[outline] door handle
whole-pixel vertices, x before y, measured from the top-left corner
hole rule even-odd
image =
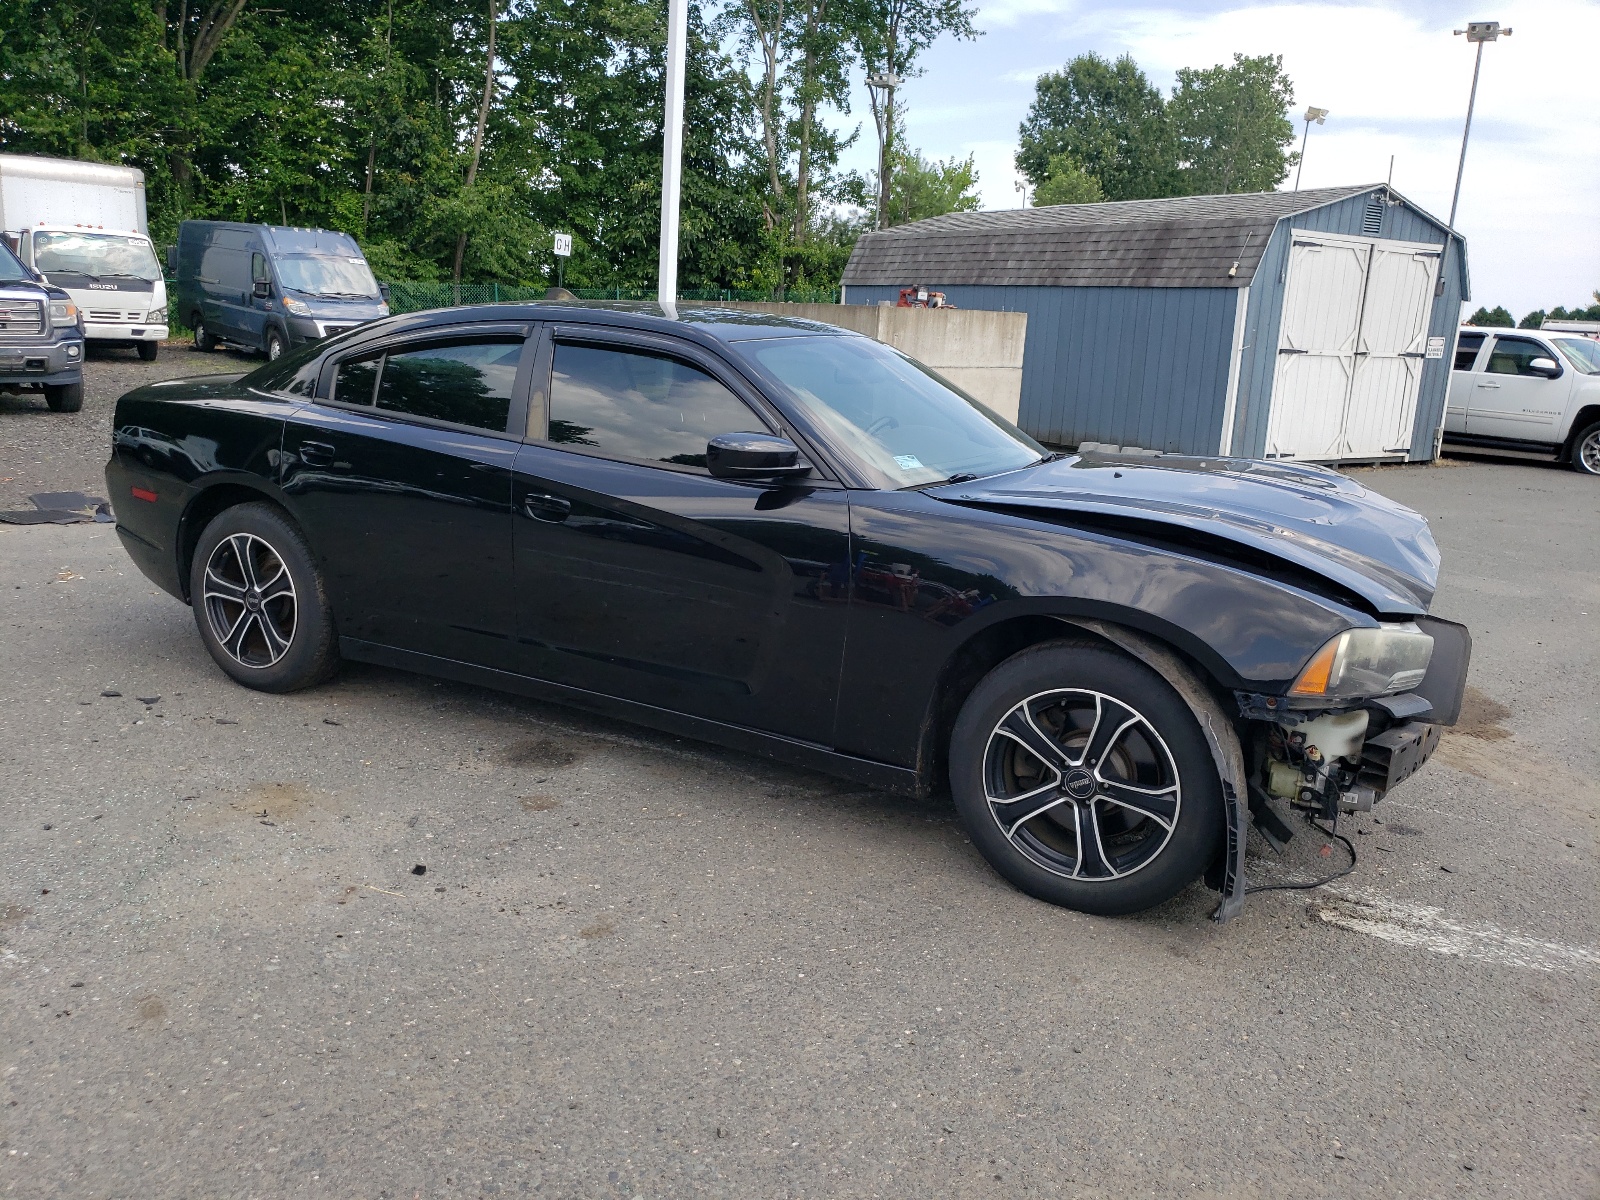
[[[329,444],[313,441],[306,441],[299,444],[299,457],[304,464],[310,466],[326,466],[332,463],[336,454],[336,448]]]
[[[564,498],[548,494],[526,494],[523,499],[523,511],[530,518],[550,523],[561,523],[571,514],[572,503]]]
[[[1480,381],[1477,386],[1481,388],[1498,389],[1502,386],[1495,382]]]

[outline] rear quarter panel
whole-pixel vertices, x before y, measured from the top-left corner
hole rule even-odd
[[[195,501],[213,488],[230,485],[276,499],[278,464],[285,420],[296,404],[240,388],[232,377],[177,381],[147,386],[124,395],[117,403],[112,428],[112,452],[106,471],[108,491],[117,518],[119,534],[140,568],[162,587],[178,596],[185,594],[179,563],[186,535],[192,540],[197,531],[186,527]]]

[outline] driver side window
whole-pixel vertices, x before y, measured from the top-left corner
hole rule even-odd
[[[548,440],[561,446],[610,457],[645,461],[705,471],[707,442],[717,435],[735,432],[770,432],[765,422],[725,386],[704,371],[677,360],[649,352],[558,342],[555,348],[551,383]]]

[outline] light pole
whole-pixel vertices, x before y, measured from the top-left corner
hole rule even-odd
[[[1466,29],[1453,31],[1456,36],[1465,34],[1469,43],[1477,43],[1475,64],[1469,102],[1464,129],[1457,176],[1448,226],[1454,231],[1468,140],[1470,132],[1484,44],[1497,40],[1501,36],[1511,36],[1513,31],[1509,27],[1502,29],[1497,21],[1469,22]]]
[[[1301,174],[1303,168],[1309,134],[1309,127],[1311,123],[1323,124],[1330,111],[1324,108],[1308,106],[1304,116],[1304,131],[1300,159],[1297,165],[1296,180],[1294,191],[1299,191]]]
[[[1029,183],[1025,180],[1016,180],[1014,183],[1014,189],[1022,194],[1022,207],[1027,208],[1029,205],[1028,197],[1029,191]]]
[[[658,272],[658,300],[664,306],[673,304],[677,297],[677,288],[684,95],[684,69],[686,46],[687,0],[669,0],[669,13],[666,61],[660,241]]]
[[[889,186],[887,156],[888,137],[893,133],[889,125],[893,91],[904,82],[903,78],[890,72],[883,72],[866,77],[865,83],[877,101],[874,105],[874,116],[880,143],[878,181],[879,198],[876,228],[882,229],[886,226]],[[881,92],[881,99],[876,98]]]

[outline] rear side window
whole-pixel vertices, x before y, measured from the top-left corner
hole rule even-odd
[[[1542,374],[1529,369],[1528,364],[1535,358],[1553,358],[1548,349],[1542,345],[1529,339],[1499,337],[1495,342],[1485,369],[1487,373],[1494,374],[1535,376],[1543,378]]]
[[[1454,371],[1471,371],[1484,340],[1484,335],[1480,333],[1463,333],[1459,335],[1454,362]]]
[[[521,339],[455,343],[389,353],[384,363],[376,395],[376,406],[381,410],[461,424],[504,433],[508,420],[516,374],[523,346]]]
[[[719,434],[737,432],[768,432],[767,426],[745,403],[709,374],[688,364],[656,354],[573,344],[558,344],[555,348],[550,397],[549,441],[595,451],[610,457],[650,461],[705,470],[707,441]]]
[[[339,364],[335,378],[332,399],[345,404],[372,405],[375,386],[382,361],[381,354],[364,358],[347,360]]]

